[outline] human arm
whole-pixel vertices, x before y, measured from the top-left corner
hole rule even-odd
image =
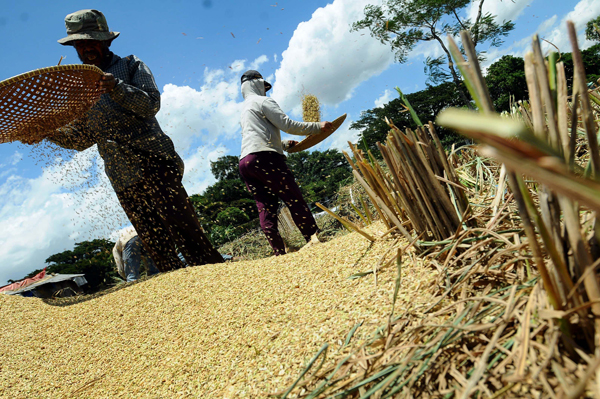
[[[21,143],[31,145],[39,143],[45,139],[46,139],[64,148],[82,151],[90,147],[95,144],[94,140],[86,134],[85,123],[79,120],[71,123],[52,132],[44,134],[43,136],[29,137],[20,138]]]
[[[321,132],[321,122],[301,122],[292,120],[286,115],[272,98],[266,97],[262,104],[262,111],[266,118],[276,127],[280,130],[293,135],[302,135],[304,136],[317,134]]]
[[[299,142],[295,140],[282,140],[282,146],[283,150],[288,151],[298,144]],[[332,131],[330,130],[334,128],[333,127],[332,122],[325,121],[323,122],[319,122],[321,127],[321,133]]]
[[[150,70],[141,60],[134,56],[126,57],[130,80],[127,84],[124,80],[117,78],[110,74],[106,74],[99,83],[101,90],[103,84],[105,84],[111,99],[129,111],[142,118],[153,117],[160,110],[160,93]],[[114,81],[114,85],[110,91],[111,81],[111,76]]]
[[[88,133],[84,117],[82,120],[77,120],[67,125],[56,130],[45,138],[63,148],[76,150],[78,151],[82,151],[92,146],[96,143],[94,139]]]

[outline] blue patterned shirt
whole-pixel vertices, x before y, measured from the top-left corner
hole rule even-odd
[[[116,82],[114,90],[101,96],[101,98],[84,117],[58,130],[49,140],[63,147],[82,151],[96,144],[105,164],[105,170],[115,191],[121,191],[140,181],[143,176],[142,167],[153,159],[174,161],[183,175],[183,161],[176,152],[172,141],[161,129],[155,116],[160,108],[160,94],[150,70],[140,59],[133,55],[123,58],[113,54],[111,63],[103,71],[114,75]]]

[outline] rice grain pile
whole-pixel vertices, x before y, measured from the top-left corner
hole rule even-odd
[[[390,259],[395,252],[389,249],[407,245],[387,237],[371,244],[355,232],[300,252],[258,260],[188,268],[165,274],[88,301],[65,307],[51,306],[37,299],[0,295],[0,308],[3,316],[0,325],[0,398],[158,398],[191,397],[214,398],[263,398],[292,384],[308,362],[325,342],[330,343],[330,354],[339,349],[351,328],[358,322],[363,322],[351,341],[351,346],[356,347],[386,321],[390,311],[396,267],[383,268],[377,272],[377,285],[372,274],[361,278],[347,279],[353,273],[369,271]],[[398,312],[426,303],[435,274],[420,263],[411,265],[407,260],[402,269],[402,286],[396,307]],[[381,237],[385,229],[380,222],[366,229],[374,236]]]

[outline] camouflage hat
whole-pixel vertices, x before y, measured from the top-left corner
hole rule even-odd
[[[57,41],[63,45],[73,45],[75,40],[97,40],[102,41],[107,40],[111,40],[119,36],[120,32],[110,32],[108,26],[105,16],[100,11],[89,9],[78,11],[70,14],[65,17],[65,23],[68,36]]]

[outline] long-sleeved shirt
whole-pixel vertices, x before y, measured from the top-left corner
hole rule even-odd
[[[240,159],[251,153],[266,151],[274,151],[283,155],[283,147],[280,134],[280,130],[290,134],[307,136],[321,132],[321,126],[319,122],[300,122],[290,119],[273,99],[265,96],[264,83],[263,79],[254,79],[243,83],[241,88],[244,99],[244,103],[241,116],[242,138],[242,146]]]
[[[96,144],[105,164],[105,170],[115,191],[121,191],[142,179],[142,167],[145,158],[168,160],[174,161],[183,174],[183,162],[175,150],[172,141],[161,129],[155,116],[160,108],[160,94],[150,70],[140,59],[133,55],[123,58],[113,54],[111,62],[103,71],[113,75],[117,83],[111,93],[103,94],[100,99],[84,117],[58,130],[50,140],[62,147],[82,151]]]

